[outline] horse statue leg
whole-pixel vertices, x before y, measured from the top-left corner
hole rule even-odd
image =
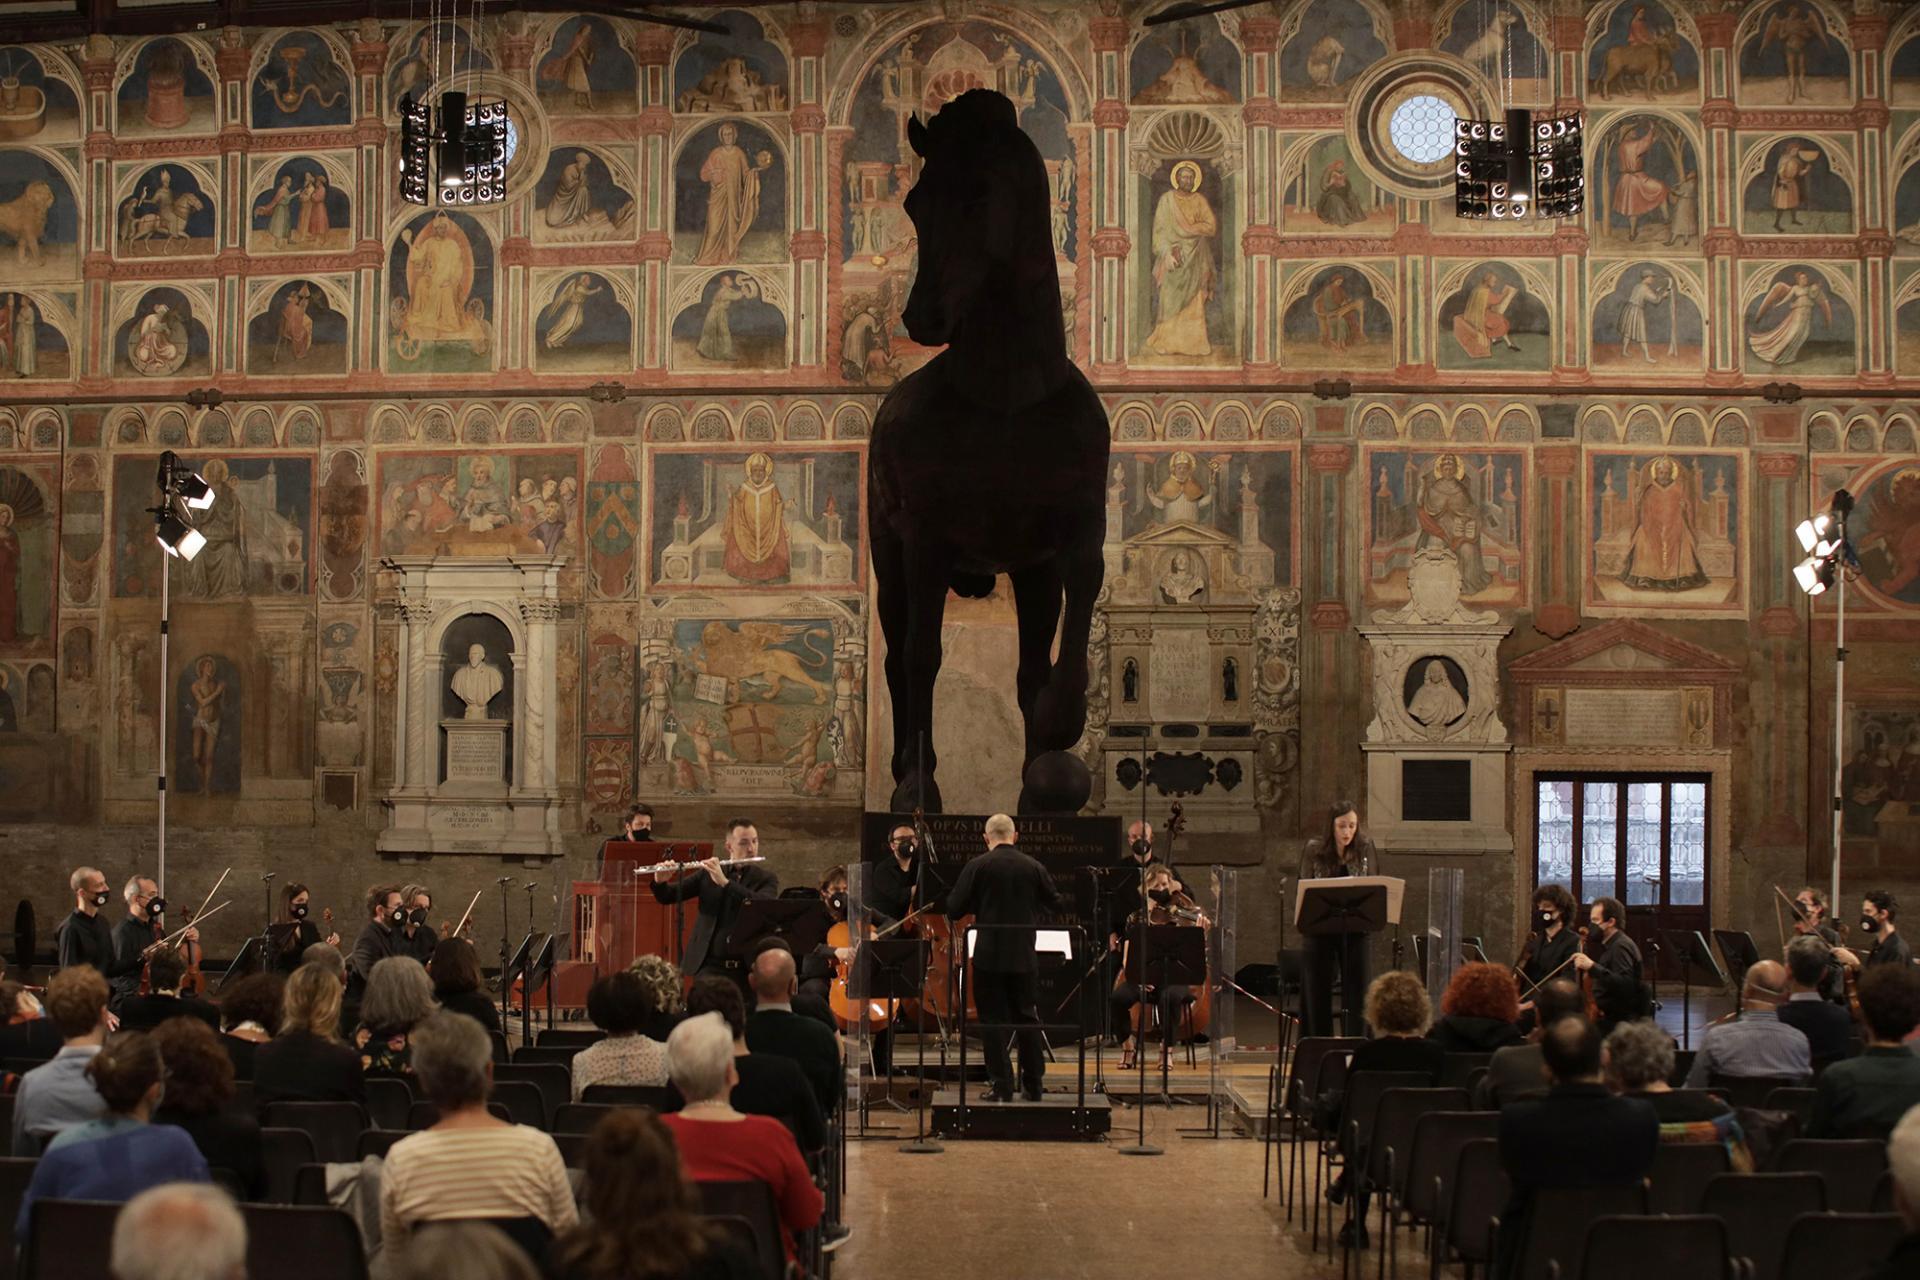
[[[1029,593],[1046,596],[1047,608],[1034,604],[1034,646],[1043,664],[1052,644],[1055,617],[1059,617],[1059,656],[1044,668],[1045,679],[1034,692],[1029,710],[1023,691],[1022,704],[1027,726],[1027,761],[1019,808],[1022,813],[1072,813],[1084,806],[1091,794],[1091,775],[1085,763],[1070,753],[1084,732],[1087,718],[1088,646],[1092,615],[1105,574],[1101,550],[1102,531],[1097,523],[1059,553],[1045,573],[1051,589]],[[1021,684],[1024,692],[1029,660],[1029,613],[1020,601]],[[1064,615],[1058,608],[1064,590]]]
[[[885,670],[892,707],[893,740],[892,771],[896,784],[889,807],[893,813],[941,812],[941,798],[935,778],[938,757],[933,744],[932,706],[934,686],[942,660],[941,637],[948,573],[944,558],[910,546],[896,530],[876,519],[869,533],[875,576],[875,603],[887,649]]]

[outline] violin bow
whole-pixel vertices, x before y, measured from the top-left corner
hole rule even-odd
[[[230,865],[223,873],[192,915],[187,918],[189,925],[194,921],[200,918],[206,907],[231,872]]]
[[[469,918],[483,890],[477,890],[469,904],[469,906],[452,932],[451,937],[459,937]]]
[[[1521,993],[1523,998],[1529,998],[1543,986],[1550,981],[1573,962],[1574,957],[1582,953],[1577,950],[1553,970],[1536,982],[1529,983],[1527,989]]]
[[[195,920],[176,931],[158,940],[142,951],[144,955],[168,949],[176,944],[176,940],[182,937],[186,931],[231,903],[227,900],[210,909],[196,914]]]
[[[901,919],[890,925],[873,933],[869,940],[880,940],[897,931],[916,918],[931,909],[929,905],[917,908]]]

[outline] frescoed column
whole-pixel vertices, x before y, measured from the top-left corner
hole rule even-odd
[[[1096,380],[1115,377],[1124,372],[1127,346],[1125,276],[1131,242],[1125,226],[1125,206],[1131,177],[1126,158],[1126,131],[1129,114],[1124,98],[1128,91],[1125,56],[1129,20],[1105,11],[1088,22],[1096,70],[1097,99],[1093,109],[1094,141],[1092,232],[1091,374]]]

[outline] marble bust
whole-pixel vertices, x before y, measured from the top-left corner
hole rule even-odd
[[[504,681],[499,668],[488,661],[485,646],[474,643],[469,649],[467,665],[457,668],[451,678],[450,688],[466,705],[464,718],[470,720],[488,720],[488,702],[502,690]]]

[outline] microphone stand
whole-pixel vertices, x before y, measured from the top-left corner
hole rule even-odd
[[[522,1000],[522,1020],[523,1046],[532,1045],[534,1041],[531,1026],[531,987],[530,983],[531,969],[535,959],[531,950],[534,934],[534,913],[532,890],[536,887],[532,882],[525,885],[528,892],[529,928],[526,937],[527,965],[521,970]]]
[[[502,908],[502,929],[500,945],[501,971],[501,1018],[503,1031],[510,1023],[510,976],[507,969],[510,962],[509,937],[508,898],[504,890],[512,881],[511,875],[497,879],[496,883],[502,890],[500,897]]]
[[[261,973],[272,972],[273,956],[271,948],[271,933],[273,921],[272,892],[271,883],[276,877],[276,873],[268,872],[262,875],[263,891],[265,902],[265,912],[262,935],[260,937]],[[298,928],[296,923],[295,932],[297,937]]]
[[[945,1146],[926,1132],[928,1099],[924,1027],[916,1035],[916,1071],[915,1094],[916,1135],[913,1141],[901,1145],[900,1152],[912,1154],[940,1154]],[[926,905],[925,889],[927,864],[935,855],[933,841],[924,821],[923,809],[917,806],[913,816],[916,844],[914,871],[915,883],[912,901],[922,907]],[[923,1019],[925,1011],[926,968],[921,973],[919,1010]],[[921,799],[924,800],[925,772],[923,766],[919,771]],[[924,729],[917,738],[923,763],[924,757]],[[949,946],[952,932],[949,921]]]

